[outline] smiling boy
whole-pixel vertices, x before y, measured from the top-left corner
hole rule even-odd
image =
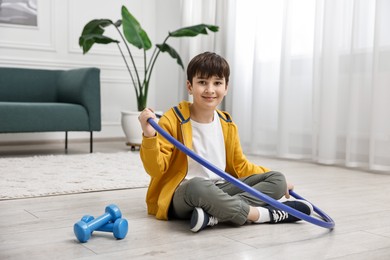
[[[157,133],[147,120],[156,117],[152,109],[148,108],[141,112],[139,119],[143,132],[143,137],[140,154],[146,172],[150,175],[151,179],[146,198],[149,214],[155,215],[157,219],[167,220],[172,218],[189,219],[191,231],[197,232],[208,226],[212,226],[220,222],[225,222],[241,225],[248,223],[282,223],[299,221],[299,219],[285,212],[268,205],[254,196],[238,188],[199,164],[186,155]],[[171,135],[197,154],[211,163],[255,189],[275,199],[289,198],[288,190],[294,187],[287,183],[283,174],[252,163],[244,155],[240,144],[238,130],[229,113],[216,109],[228,92],[230,69],[226,59],[214,53],[206,52],[194,57],[187,66],[187,92],[193,96],[193,102],[184,101],[166,112],[159,120],[159,125]],[[306,214],[310,215],[314,209],[308,202],[299,200],[289,200],[284,203]]]

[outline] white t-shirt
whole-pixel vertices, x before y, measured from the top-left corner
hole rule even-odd
[[[212,164],[220,169],[224,171],[226,166],[226,154],[224,140],[221,123],[218,115],[215,110],[213,122],[209,123],[199,123],[192,120],[191,119],[192,131],[193,151],[201,157],[205,159]],[[199,163],[188,157],[188,170],[186,180],[190,179],[194,177],[202,177],[206,179],[210,179],[217,182],[223,179]]]

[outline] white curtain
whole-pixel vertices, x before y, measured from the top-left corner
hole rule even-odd
[[[219,32],[215,33],[211,32],[206,35],[201,35],[195,38],[184,38],[181,40],[180,55],[185,65],[196,55],[202,52],[209,51],[215,52],[222,55],[226,53],[226,33],[227,27],[225,27],[228,18],[225,14],[228,12],[225,0],[181,0],[182,18],[181,17],[182,22],[181,26],[190,26],[201,23],[221,26]],[[179,95],[181,99],[191,99],[191,96],[188,96],[185,88],[179,88]],[[182,75],[179,80],[182,86],[186,79],[186,75]]]
[[[339,165],[379,171],[390,172],[390,17],[390,0],[283,0],[195,1],[183,0],[184,17],[191,17],[194,6],[198,7],[203,19],[219,18],[213,21],[221,26],[221,34],[213,39],[213,45],[207,46],[226,57],[231,66],[230,90],[224,108],[232,114],[234,121],[238,124],[243,147],[247,153],[295,159],[302,159],[330,165]],[[191,50],[198,53],[200,50],[187,45],[187,53]]]

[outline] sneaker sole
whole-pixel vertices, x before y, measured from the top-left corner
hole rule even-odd
[[[195,226],[190,229],[193,232],[197,232],[202,228],[204,221],[204,215],[201,208],[195,208],[196,212],[192,213],[197,215],[197,221],[195,225]],[[192,215],[191,220],[191,227],[194,221]]]

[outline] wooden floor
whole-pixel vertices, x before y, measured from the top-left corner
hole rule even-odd
[[[0,259],[149,259],[354,259],[390,259],[390,175],[359,171],[300,162],[248,156],[254,161],[285,173],[289,181],[295,184],[295,191],[322,209],[336,221],[336,228],[332,231],[304,222],[292,224],[254,224],[237,227],[221,224],[194,234],[190,231],[188,221],[159,221],[147,215],[144,200],[146,189],[134,189],[26,199],[0,201]],[[87,243],[78,243],[73,232],[73,224],[86,214],[97,216],[103,214],[105,206],[112,203],[117,204],[129,223],[129,233],[125,239],[116,241],[110,233],[95,233]],[[0,156],[23,156],[48,153],[63,153],[62,146],[44,145],[22,147],[0,148]],[[123,143],[102,142],[95,144],[95,152],[115,152],[128,149]],[[69,153],[88,153],[88,144],[79,143],[70,147]]]

